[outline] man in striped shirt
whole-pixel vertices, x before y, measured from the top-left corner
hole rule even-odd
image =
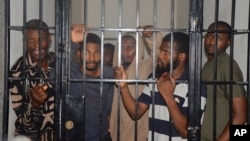
[[[163,39],[158,56],[157,61],[157,67],[155,71],[155,76],[154,78],[153,73],[149,75],[149,80],[157,79],[157,83],[147,83],[144,88],[142,95],[139,96],[137,105],[135,107],[136,101],[132,96],[128,88],[128,84],[124,82],[115,83],[120,87],[122,100],[125,107],[131,118],[135,120],[139,119],[149,108],[149,129],[148,140],[161,141],[171,140],[175,141],[186,140],[188,132],[187,127],[188,93],[188,64],[189,42],[189,37],[187,34],[179,32],[175,32],[171,38],[171,34],[167,34]],[[125,80],[127,79],[127,75],[122,67],[115,67],[115,78]],[[201,92],[201,118],[204,110],[206,96],[206,91],[204,87],[202,87]],[[171,67],[173,72],[170,74]],[[171,66],[171,57],[173,61]],[[154,112],[151,111],[154,106]],[[172,51],[170,50],[172,45]],[[173,41],[171,44],[171,39]]]

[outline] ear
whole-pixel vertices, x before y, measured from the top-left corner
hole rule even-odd
[[[226,44],[226,48],[228,48],[231,44],[231,40],[229,38]]]
[[[183,61],[187,60],[187,55],[184,53],[179,53],[178,58],[179,61]]]

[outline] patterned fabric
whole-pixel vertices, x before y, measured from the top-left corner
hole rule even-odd
[[[171,139],[173,141],[185,141],[188,139],[183,139],[178,133],[173,124],[170,120],[170,115],[166,104],[159,92],[156,85],[152,83],[148,83],[150,84],[146,85],[143,91],[143,94],[139,97],[138,101],[147,104],[149,107],[149,129],[148,140],[152,140],[152,133],[154,133],[154,141],[167,141]],[[188,83],[182,82],[181,83],[177,83],[176,86],[174,93],[175,100],[183,114],[187,116],[188,108]],[[203,114],[205,105],[206,97],[206,91],[205,87],[202,87],[201,92],[201,119]],[[188,80],[188,69],[186,69],[184,73],[182,75],[180,79],[181,80]],[[152,110],[153,106],[154,106],[154,115],[152,111]],[[154,105],[152,103],[153,103],[153,94],[154,96]],[[152,79],[152,75],[148,79]]]
[[[10,72],[9,77],[14,78],[9,80],[9,93],[11,97],[12,103],[12,107],[16,113],[17,119],[15,123],[16,130],[16,135],[24,135],[31,138],[34,141],[53,141],[54,109],[54,95],[52,85],[48,80],[43,80],[44,84],[48,86],[47,95],[48,93],[48,98],[40,108],[41,109],[32,109],[31,102],[29,90],[36,86],[40,84],[39,78],[48,78],[49,74],[50,73],[55,62],[55,53],[48,53],[48,70],[41,70],[39,66],[32,60],[29,53],[26,53],[25,64],[24,63],[24,58],[21,56],[13,66]]]

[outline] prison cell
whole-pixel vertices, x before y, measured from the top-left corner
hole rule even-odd
[[[77,1],[57,0],[53,1],[47,0],[39,0],[35,1],[29,0],[7,0],[5,3],[5,54],[5,66],[4,105],[3,132],[3,140],[9,140],[13,139],[14,129],[15,115],[12,110],[10,96],[8,93],[8,81],[12,80],[25,82],[28,78],[24,77],[20,78],[12,78],[8,73],[14,62],[26,52],[26,44],[22,39],[23,29],[25,29],[25,22],[32,18],[41,19],[47,22],[49,29],[52,34],[52,41],[50,51],[55,52],[56,56],[55,75],[51,80],[55,86],[55,116],[54,120],[55,130],[55,140],[70,140],[69,138],[74,135],[75,127],[71,130],[67,129],[66,122],[71,113],[67,109],[69,105],[76,109],[83,110],[82,113],[78,112],[70,116],[72,116],[80,120],[84,119],[84,111],[79,104],[84,104],[84,92],[81,97],[70,97],[71,90],[69,85],[73,82],[82,82],[83,88],[87,83],[94,82],[100,82],[100,98],[102,98],[103,92],[103,85],[112,82],[121,81],[123,80],[103,79],[103,58],[100,63],[101,67],[101,75],[99,79],[90,79],[85,77],[76,79],[70,77],[70,65],[71,61],[70,57],[71,50],[70,37],[71,26],[76,23],[83,23],[89,26],[89,31],[98,34],[101,38],[101,58],[104,54],[103,47],[104,42],[110,42],[115,44],[118,51],[118,60],[117,65],[121,65],[121,42],[122,35],[126,32],[134,32],[137,41],[136,44],[137,48],[135,57],[136,63],[135,68],[134,77],[126,81],[135,85],[136,99],[139,95],[138,90],[139,85],[151,83],[156,84],[156,78],[153,70],[154,80],[139,79],[140,72],[138,67],[139,59],[139,49],[140,43],[138,42],[141,30],[136,28],[140,25],[144,25],[149,24],[153,25],[153,39],[158,31],[164,34],[177,32],[179,31],[188,33],[190,37],[189,78],[188,85],[189,83],[188,116],[188,140],[200,140],[200,119],[199,114],[200,106],[200,88],[202,84],[211,85],[215,88],[223,84],[230,85],[232,91],[232,86],[237,84],[243,85],[249,98],[249,20],[249,1],[213,1],[191,0],[187,1],[177,0],[156,0],[152,1],[138,0],[134,1],[112,0],[106,1],[90,0],[81,0]],[[204,36],[209,30],[207,29],[209,24],[219,20],[226,20],[232,27],[232,40],[230,48],[226,51],[238,62],[243,73],[244,81],[238,83],[232,79],[232,65],[230,66],[231,72],[230,81],[216,81],[216,74],[213,81],[201,81],[201,68],[206,61],[203,46]],[[120,140],[120,110],[119,106],[122,102],[118,92],[117,113],[117,141]],[[134,140],[137,141],[140,130],[137,130],[138,124],[136,119],[134,126]],[[84,120],[83,120],[79,127],[84,133]],[[153,55],[156,51],[156,41],[153,44]],[[216,131],[213,127],[213,141],[216,137]],[[46,81],[48,79],[40,78],[33,79]],[[155,62],[152,64],[152,71],[156,66]],[[249,108],[248,110],[247,123],[249,123]],[[232,110],[232,101],[229,100],[231,107],[228,109]],[[232,122],[232,113],[230,113],[230,122]],[[154,134],[148,140],[154,140]],[[217,66],[215,66],[213,71],[217,72]],[[216,120],[214,116],[214,127],[216,124]],[[145,53],[145,58],[150,57]],[[154,55],[153,62],[157,59]],[[248,108],[250,102],[248,97]],[[100,108],[102,105],[102,101],[100,101]],[[229,97],[232,99],[232,92]],[[233,60],[229,60],[231,65]],[[216,103],[213,108],[216,109]],[[152,113],[155,112],[153,107]],[[244,13],[241,9],[245,9]],[[83,44],[84,48],[87,45]],[[16,5],[21,6],[17,8]]]

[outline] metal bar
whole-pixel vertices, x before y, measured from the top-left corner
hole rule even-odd
[[[138,135],[137,137],[138,131],[138,105],[137,107],[138,103],[138,95],[139,97],[138,90],[138,86],[139,86],[137,82],[135,84],[135,112],[136,113],[135,116],[136,117],[135,124],[134,129],[135,127],[134,133],[135,137],[134,135],[134,141],[137,141],[138,139]],[[134,59],[137,59],[135,60],[136,62],[135,79],[136,80],[140,79],[139,78],[139,65],[138,67],[139,63],[139,47],[141,46],[139,41],[139,32],[136,32],[136,54]],[[139,16],[140,14],[140,1],[138,0],[136,0],[136,28],[134,29],[138,29],[137,28],[140,24]]]
[[[117,139],[115,140],[120,141],[120,127],[121,115],[120,117],[121,111],[121,105],[120,107],[121,103],[120,88],[121,87],[116,88],[118,89],[118,94],[119,92],[117,99],[118,97],[117,102],[117,108],[118,106],[117,111]],[[122,34],[120,30],[118,32],[118,55],[117,53],[118,57],[118,66],[121,66],[121,42]],[[122,10],[123,12],[122,6],[123,0],[119,0],[118,9],[119,13],[118,20],[118,28],[122,28],[122,13],[123,15]]]
[[[217,100],[217,90],[216,92],[217,88],[217,85],[215,84],[213,84],[213,96],[214,94],[213,99],[213,140],[216,140],[216,127],[217,123],[216,116]],[[213,80],[217,80],[217,54],[216,56],[217,52],[217,40],[215,40],[215,44],[214,49],[215,50],[214,55],[214,61],[213,59],[214,63],[213,76]],[[215,22],[219,21],[218,20],[219,8],[219,0],[215,0]],[[215,29],[217,30],[218,28],[217,23],[215,23]],[[217,39],[217,32],[213,33],[215,34],[215,39]]]
[[[250,72],[248,71],[247,72],[247,83],[248,81],[247,88],[247,107],[250,107],[250,91],[249,93],[250,89],[250,82],[249,84],[250,80]],[[250,33],[249,31],[247,35],[248,35],[247,45],[248,49],[247,53],[248,51],[247,60],[247,70],[249,70],[250,70]],[[250,108],[248,108],[247,112],[248,110],[247,119],[247,123],[250,124]],[[248,19],[250,19],[250,9],[249,12],[248,13]],[[248,21],[248,31],[250,28],[250,24]],[[250,7],[250,2],[249,0],[248,10]]]
[[[232,69],[233,67],[234,49],[234,34],[231,32],[230,31],[231,37],[230,42],[231,40],[230,49],[230,63],[229,67],[230,73],[229,75],[230,81],[233,81],[233,72],[234,70]],[[229,93],[229,116],[228,114],[229,118],[229,123],[232,124],[233,108],[233,86],[232,84],[228,84],[230,85],[229,90],[230,88]],[[232,4],[231,17],[231,29],[234,29],[235,19],[235,7],[236,3],[235,0],[232,0]]]
[[[103,100],[103,84],[104,82],[99,81],[100,83],[100,96],[99,111],[100,109],[99,114],[99,141],[103,140],[102,139],[102,128],[101,128],[103,124],[102,115],[103,114],[102,107],[104,106],[103,103],[104,103]],[[103,64],[104,48],[103,49],[104,41],[104,31],[101,31],[101,68],[100,66],[101,72],[100,79],[103,79]],[[105,28],[105,0],[102,0],[101,3],[101,28]]]
[[[61,140],[62,138],[62,115],[62,103],[61,99],[62,89],[62,81],[61,83],[62,77],[62,54],[64,51],[64,46],[62,43],[62,21],[62,14],[61,16],[62,10],[62,2],[64,1],[60,1],[56,0],[55,3],[55,48],[56,62],[54,76],[56,76],[52,79],[54,79],[54,83],[55,93],[55,117],[54,121],[55,125],[55,129],[56,137],[55,135],[56,140]]]
[[[3,94],[3,114],[2,131],[2,139],[3,141],[8,140],[8,132],[9,114],[9,99],[10,97],[8,91],[8,76],[10,61],[9,62],[10,54],[10,31],[9,27],[10,23],[10,2],[11,1],[7,0],[4,3],[5,7],[4,5],[5,10],[4,8],[5,16],[4,16],[5,34],[5,44],[4,42],[5,50],[5,56],[4,65],[7,67],[4,67],[4,92],[7,92]]]

